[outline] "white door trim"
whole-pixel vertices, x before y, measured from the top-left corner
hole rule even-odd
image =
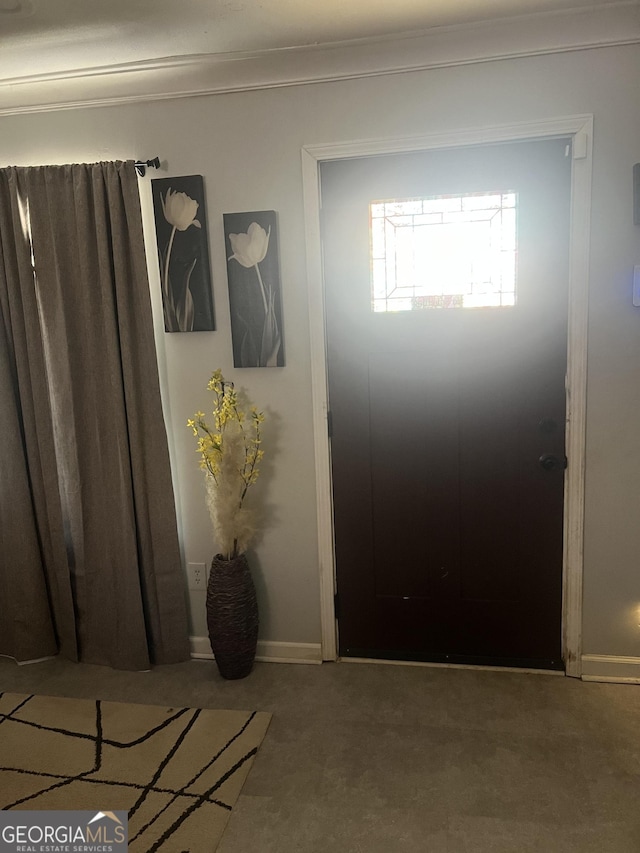
[[[587,319],[592,157],[593,115],[580,115],[517,124],[456,130],[417,137],[355,141],[303,146],[302,161],[309,303],[311,362],[318,525],[322,652],[323,660],[335,660],[337,656],[337,628],[334,603],[335,572],[328,407],[326,339],[320,218],[320,163],[327,160],[550,137],[570,136],[574,138],[571,203],[567,389],[567,424],[566,445],[569,462],[565,484],[563,579],[563,650],[567,675],[580,677],[582,664],[582,599],[585,456]]]

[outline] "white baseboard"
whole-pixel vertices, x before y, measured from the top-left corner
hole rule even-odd
[[[322,664],[322,658],[321,645],[308,643],[294,643],[271,641],[258,641],[257,647],[256,660],[266,662],[313,664]],[[190,639],[192,659],[214,659],[208,637],[191,636]]]
[[[26,660],[18,660],[12,656],[2,654],[0,657],[6,658],[15,662],[19,666],[23,666],[42,662],[54,659],[55,655],[51,655],[39,658]]]
[[[640,684],[640,657],[627,657],[603,655],[582,655],[582,680],[589,681]]]

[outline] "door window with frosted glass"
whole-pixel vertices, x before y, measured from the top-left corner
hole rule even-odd
[[[517,196],[516,192],[486,192],[451,196],[381,200],[370,203],[370,227],[372,306],[374,312],[412,311],[430,309],[513,307],[516,303],[517,233]]]

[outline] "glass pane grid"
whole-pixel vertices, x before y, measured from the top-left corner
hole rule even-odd
[[[510,191],[475,193],[461,195],[375,201],[370,204],[371,270],[372,309],[376,312],[407,311],[450,308],[510,307],[516,305],[516,275],[517,247],[516,216],[517,194]]]

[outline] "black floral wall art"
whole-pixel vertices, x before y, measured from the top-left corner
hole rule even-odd
[[[224,214],[224,224],[234,363],[234,367],[284,367],[281,292],[278,246],[277,217],[275,210],[257,212]]]
[[[165,328],[166,332],[210,331],[215,329],[213,302],[207,235],[207,228],[203,178],[198,175],[177,177],[151,180],[163,303]]]

